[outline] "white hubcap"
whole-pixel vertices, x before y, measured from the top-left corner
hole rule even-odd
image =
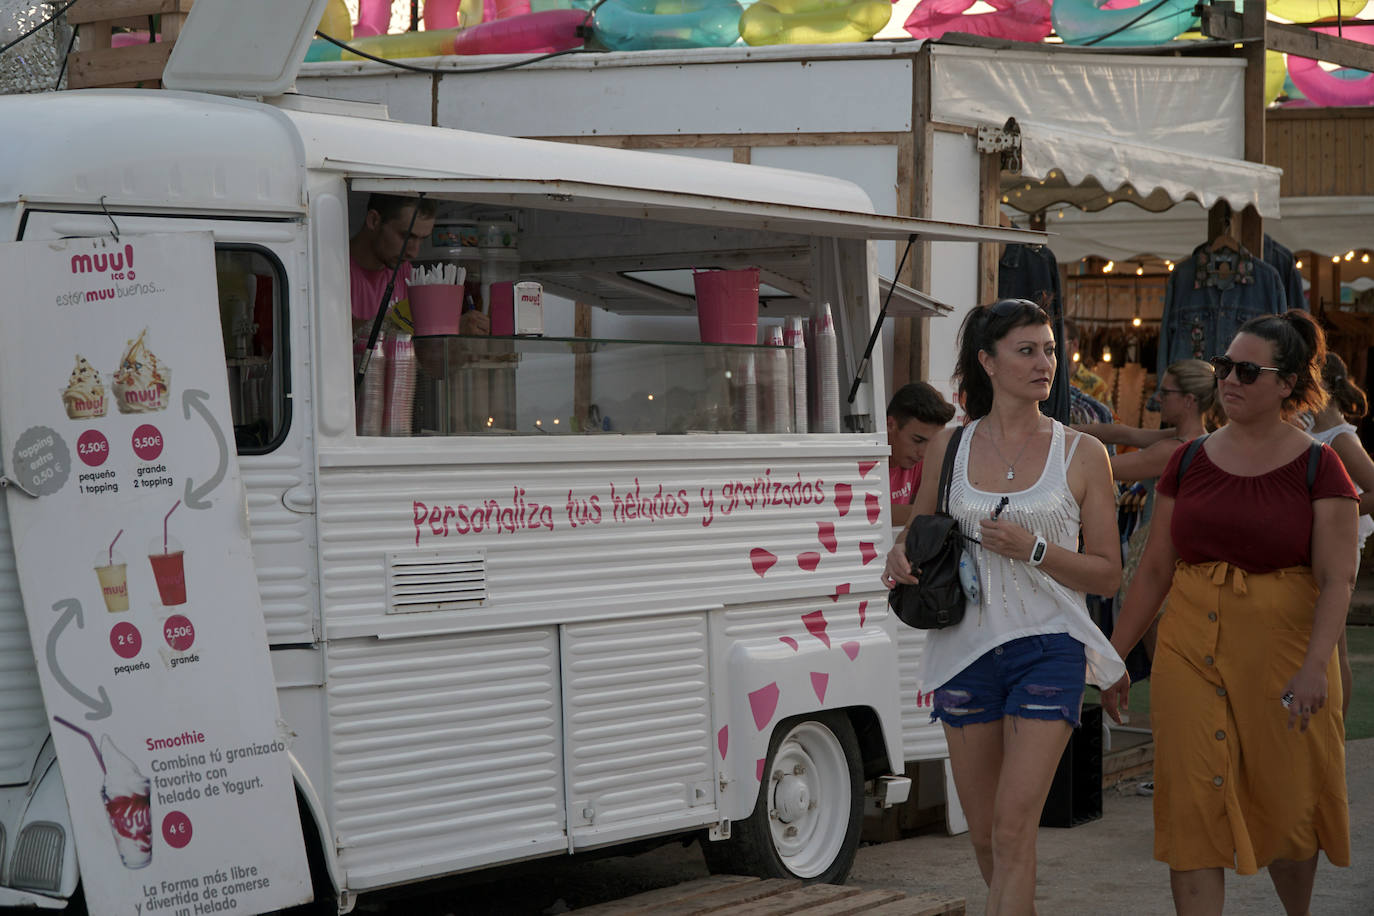
[[[852,803],[848,763],[839,741],[829,729],[817,722],[805,722],[792,729],[777,748],[769,773],[770,784],[768,790],[770,832],[777,853],[790,871],[803,879],[820,875],[833,863],[843,847]]]

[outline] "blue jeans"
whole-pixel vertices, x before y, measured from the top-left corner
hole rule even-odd
[[[995,721],[1006,716],[1049,720],[1064,719],[1076,728],[1079,724],[1086,679],[1085,646],[1067,634],[1054,633],[1014,639],[987,652],[934,692],[932,720],[938,719],[953,727]]]

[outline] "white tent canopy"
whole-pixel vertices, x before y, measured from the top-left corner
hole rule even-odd
[[[1004,182],[1004,202],[1028,213],[1066,202],[1085,210],[1103,209],[1123,199],[1154,212],[1191,199],[1207,207],[1224,198],[1237,210],[1253,205],[1265,218],[1279,216],[1279,169],[1243,161],[1243,60],[1182,58],[1067,53],[1064,49],[995,50],[937,45],[933,50],[931,98],[933,120],[957,125],[1002,127],[1010,117],[1020,125],[1021,177]]]

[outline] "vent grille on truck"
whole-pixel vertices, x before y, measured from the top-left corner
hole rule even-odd
[[[11,871],[10,884],[17,888],[37,891],[56,892],[60,890],[62,865],[65,836],[63,828],[58,824],[47,822],[34,822],[23,828],[17,841]]]
[[[459,610],[481,607],[486,598],[486,575],[484,550],[461,552],[414,552],[387,554],[387,610],[388,614]]]

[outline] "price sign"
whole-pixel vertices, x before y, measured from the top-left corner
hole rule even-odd
[[[133,431],[132,446],[135,453],[141,460],[148,461],[157,459],[163,451],[163,440],[162,435],[158,428],[150,424],[142,424]]]

